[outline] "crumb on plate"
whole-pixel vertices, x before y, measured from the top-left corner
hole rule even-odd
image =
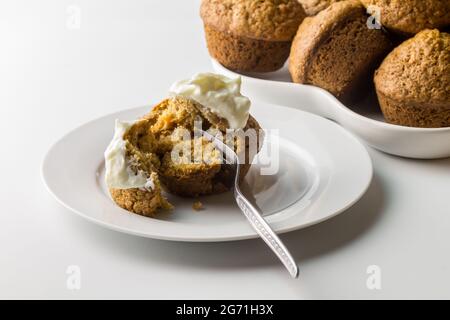
[[[201,211],[199,210],[203,209],[203,205],[202,202],[201,202],[197,200],[197,201],[194,202],[192,206],[193,210],[197,211]]]

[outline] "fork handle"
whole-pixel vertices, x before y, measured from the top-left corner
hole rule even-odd
[[[287,269],[293,278],[297,278],[299,273],[298,267],[290,253],[276,234],[267,223],[257,209],[245,198],[238,193],[240,192],[236,192],[235,196],[237,204],[255,230],[265,242],[274,252],[284,265]]]

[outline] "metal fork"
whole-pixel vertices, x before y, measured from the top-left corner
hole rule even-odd
[[[235,176],[233,181],[233,185],[235,199],[239,207],[253,228],[278,257],[294,279],[299,276],[299,271],[298,267],[290,253],[283,243],[267,223],[262,216],[258,209],[254,207],[241,191],[239,186],[240,164],[239,158],[235,152],[218,138],[205,131],[200,130],[204,137],[213,143],[217,149],[221,151],[227,163],[235,168]]]

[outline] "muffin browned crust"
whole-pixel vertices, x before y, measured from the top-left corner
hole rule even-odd
[[[298,0],[303,7],[305,11],[308,16],[313,16],[325,9],[333,3],[343,0]]]
[[[230,33],[220,32],[205,24],[205,35],[209,52],[216,60],[229,69],[240,71],[267,72],[278,70],[283,66],[289,55],[291,41],[269,41],[253,39],[234,35]]]
[[[441,28],[450,25],[450,0],[361,0],[363,4],[367,7],[371,5],[379,7],[381,15],[381,21],[384,26],[391,30],[401,34],[414,34],[424,29]]]
[[[226,67],[234,70],[243,71],[270,72],[281,68],[288,57],[290,44],[300,23],[305,16],[304,10],[296,0],[266,0],[262,1],[246,0],[203,0],[201,6],[200,13],[204,23],[206,40],[210,54]]]
[[[289,67],[290,73],[294,82],[298,83],[315,85],[327,90],[339,98],[346,100],[353,98],[356,89],[370,82],[370,76],[377,64],[387,53],[391,46],[390,41],[382,30],[370,29],[366,25],[367,19],[364,8],[358,0],[348,0],[335,3],[315,16],[307,18],[302,23],[292,44]]]
[[[194,135],[196,121],[201,121],[202,130],[225,132],[229,126],[226,120],[219,117],[200,104],[192,100],[181,97],[174,97],[163,101],[154,107],[150,112],[137,122],[125,133],[124,138],[127,142],[127,156],[131,163],[134,171],[144,172],[152,177],[153,185],[152,189],[110,189],[111,196],[118,205],[127,210],[146,216],[153,216],[158,210],[172,208],[171,204],[162,196],[162,189],[161,185],[171,193],[182,196],[195,196],[221,193],[229,190],[233,181],[234,173],[229,166],[223,163],[221,154],[210,141],[200,136]],[[262,141],[258,141],[255,151],[249,145],[250,141],[240,134],[254,130],[255,134],[263,133],[257,121],[253,117],[249,116],[246,127],[235,134],[235,151],[242,159],[240,180],[242,181],[249,169],[253,158],[260,149]]]
[[[375,75],[375,82],[377,93],[382,110],[387,121],[394,124],[417,127],[450,127],[450,34],[441,32],[437,30],[424,30],[411,39],[407,40],[386,57]]]

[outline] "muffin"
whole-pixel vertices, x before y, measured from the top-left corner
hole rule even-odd
[[[392,31],[406,35],[413,35],[424,29],[442,28],[450,25],[450,0],[361,0],[366,7],[375,6],[380,8],[381,20],[382,24]]]
[[[306,14],[297,0],[264,0],[260,1],[248,0],[202,0],[200,12],[204,24],[206,40],[210,55],[227,68],[238,71],[270,72],[282,68],[289,55],[290,45],[299,25]]]
[[[387,122],[405,126],[433,128],[450,126],[450,34],[441,32],[436,30],[425,30],[400,45],[389,54],[376,72],[374,79],[380,105]]]
[[[149,130],[149,122],[146,120],[141,120],[134,122],[123,122],[116,119],[115,133],[113,138],[105,152],[106,182],[113,200],[121,207],[129,211],[146,216],[153,216],[158,210],[169,209],[173,207],[162,194],[162,190],[158,176],[156,172],[159,165],[159,159],[155,152],[156,146],[156,140]]]
[[[196,122],[201,123],[201,129],[210,132],[220,132],[224,137],[229,126],[222,118],[213,115],[207,108],[193,100],[180,96],[165,100],[153,108],[151,112],[144,117],[152,123],[151,131],[159,142],[157,153],[161,161],[158,172],[162,183],[170,193],[182,196],[194,197],[202,195],[218,194],[229,190],[235,174],[228,165],[222,163],[221,154],[214,148],[212,143],[204,139],[194,137]],[[234,143],[235,152],[243,157],[248,155],[249,159],[242,161],[240,179],[242,180],[250,168],[252,159],[255,155],[239,132],[258,132],[261,128],[253,117],[249,116],[245,126],[242,130],[234,132],[236,139]],[[181,133],[189,132],[191,139],[186,139]],[[189,150],[189,155],[183,150]],[[178,158],[178,149],[180,154]]]
[[[113,200],[121,207],[132,212],[147,216],[153,216],[161,210],[171,209],[172,206],[163,195],[163,190],[176,195],[194,197],[220,193],[230,190],[233,184],[235,173],[229,165],[225,163],[222,154],[213,143],[203,136],[202,131],[206,131],[213,135],[223,137],[223,141],[233,148],[240,159],[241,182],[250,168],[254,156],[259,152],[262,141],[262,130],[257,122],[249,113],[250,101],[240,94],[240,79],[229,79],[223,76],[211,74],[199,74],[190,79],[176,83],[171,89],[172,96],[155,105],[150,112],[137,121],[129,122],[116,121],[115,134],[105,153],[106,167],[106,182]]]
[[[308,16],[313,16],[315,15],[329,6],[333,3],[343,0],[298,0],[303,7],[305,11]]]
[[[391,48],[391,42],[383,30],[369,29],[366,24],[367,20],[365,9],[359,1],[354,0],[336,2],[315,16],[306,18],[300,26],[292,45],[290,56],[289,71],[294,82],[304,84],[311,84],[327,90],[341,100],[347,100],[354,99],[354,93],[360,88],[368,84],[375,68]]]

